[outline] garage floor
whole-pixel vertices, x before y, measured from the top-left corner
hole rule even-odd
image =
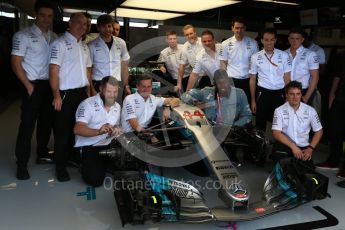
[[[78,168],[68,168],[72,181],[61,183],[56,180],[54,174],[55,170],[54,165],[37,165],[33,162],[36,156],[32,153],[29,171],[32,179],[25,181],[19,181],[14,177],[16,169],[14,151],[20,112],[20,101],[16,101],[0,114],[1,139],[0,143],[0,229],[10,230],[15,229],[37,230],[42,229],[84,229],[96,230],[107,229],[122,229],[112,190],[109,185],[94,189],[83,183]],[[255,220],[235,223],[214,222],[203,224],[152,224],[137,226],[126,225],[123,229],[148,229],[152,230],[165,229],[243,229],[247,230],[256,229],[332,229],[345,230],[345,189],[337,187],[335,183],[340,180],[335,175],[337,171],[321,171],[330,178],[329,191],[331,197],[320,201],[316,201],[303,205],[292,210],[282,212],[263,218]],[[263,169],[246,163],[239,169],[250,185],[255,197],[260,197],[261,189],[272,165],[270,161]],[[172,176],[177,179],[186,180],[191,178],[196,179],[183,169],[170,169],[163,170],[164,176]],[[320,145],[315,155],[315,162],[323,161],[327,156],[327,146]],[[212,192],[206,193],[209,205],[216,204],[220,202]],[[319,207],[326,212],[322,215],[315,206]],[[305,225],[293,225],[302,223]],[[331,227],[322,227],[334,225]],[[35,146],[33,143],[33,151]]]

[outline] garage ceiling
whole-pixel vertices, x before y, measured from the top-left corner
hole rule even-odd
[[[318,9],[318,14],[320,19],[318,25],[344,25],[345,13],[343,6],[341,8],[343,0],[279,0],[281,2],[295,3],[299,5],[289,5],[280,3],[276,3],[278,0],[255,0],[239,0],[238,3],[214,9],[204,11],[197,13],[187,13],[185,16],[165,21],[165,24],[182,24],[187,21],[195,24],[208,22],[210,27],[224,27],[229,25],[229,22],[233,16],[244,16],[248,21],[249,26],[254,27],[260,26],[264,23],[278,21],[280,27],[289,27],[292,25],[300,25],[300,14],[301,10],[310,9]],[[59,5],[60,9],[69,8],[75,8],[105,12],[110,13],[120,6],[126,0],[51,0]],[[36,0],[2,0],[13,4],[19,7],[19,8],[28,10]],[[171,11],[169,8],[162,11]],[[131,8],[137,9],[136,7],[131,6]]]

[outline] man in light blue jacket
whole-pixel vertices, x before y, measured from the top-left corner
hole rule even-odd
[[[210,122],[216,125],[231,127],[230,132],[224,142],[228,151],[235,152],[236,150],[236,146],[245,146],[245,153],[251,153],[244,156],[249,160],[259,163],[261,157],[255,157],[259,151],[262,157],[263,148],[258,146],[258,144],[264,146],[261,140],[265,139],[260,137],[260,140],[254,139],[257,138],[251,127],[252,115],[246,95],[242,89],[236,88],[233,85],[225,70],[220,69],[215,72],[214,77],[215,82],[213,87],[206,87],[202,89],[193,89],[182,95],[182,101],[188,104],[193,104],[202,109]],[[238,160],[235,154],[231,154],[229,158],[233,161],[238,161]],[[230,145],[231,151],[229,148]]]

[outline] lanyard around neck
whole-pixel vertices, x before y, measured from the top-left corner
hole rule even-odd
[[[274,54],[274,52],[273,52],[271,57],[269,58],[266,53],[264,55],[266,58],[273,66],[277,67],[279,66],[271,61],[273,60],[271,60]]]

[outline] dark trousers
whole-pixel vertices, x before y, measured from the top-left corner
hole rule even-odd
[[[182,80],[182,84],[183,92],[186,92],[187,87],[189,79],[189,75],[188,77],[184,77]]]
[[[316,93],[316,90],[314,90],[314,91],[307,102],[303,102],[305,103],[311,106],[311,105]],[[302,96],[304,96],[308,90],[308,88],[304,89],[302,91]]]
[[[282,159],[290,157],[294,157],[294,156],[291,149],[289,147],[282,143],[278,141],[276,141],[273,145],[272,149],[272,153],[270,157],[273,161],[278,161]],[[304,162],[311,167],[314,168],[314,164],[312,158],[311,160],[305,161]],[[302,150],[306,149],[309,147],[307,146],[303,147],[298,147]]]
[[[122,106],[123,98],[125,97],[124,92],[124,86],[122,82],[118,82],[119,84],[119,89],[117,99],[116,101]],[[100,89],[101,81],[92,80],[93,85],[95,90],[97,91],[95,92],[100,92]]]
[[[234,84],[235,87],[238,88],[242,89],[245,93],[247,97],[249,103],[251,100],[249,85],[249,78],[245,79],[241,79],[231,78],[233,80]]]
[[[201,77],[200,78],[198,84],[198,88],[199,88],[201,89],[206,87],[207,86],[212,86],[210,79],[208,76],[203,76]]]
[[[329,113],[330,118],[329,123],[329,137],[330,155],[327,161],[332,164],[339,165],[344,156],[343,148],[343,144],[345,129],[345,122],[344,118],[345,110],[345,101],[340,101],[336,99],[333,102],[331,109]]]
[[[184,77],[182,80],[182,86],[183,92],[185,92],[188,84],[189,76],[188,77]],[[170,78],[172,79],[168,81],[170,82],[174,85],[176,86],[177,84],[177,80],[175,79]]]
[[[256,127],[260,130],[266,131],[266,123],[267,121],[272,122],[275,109],[284,103],[284,97],[283,90],[269,90],[258,86],[257,90],[256,111]]]
[[[61,111],[56,111],[55,114],[54,130],[55,144],[55,157],[56,169],[57,171],[65,169],[68,160],[69,154],[72,154],[75,141],[75,136],[73,132],[75,121],[75,115],[77,108],[81,101],[87,98],[86,87],[81,88],[61,91],[60,90],[61,97],[63,100]]]
[[[20,167],[26,167],[29,160],[30,155],[32,134],[35,128],[36,122],[37,120],[37,128],[36,132],[37,144],[37,155],[39,156],[47,154],[48,150],[47,146],[50,138],[53,121],[53,112],[52,101],[53,99],[52,94],[48,80],[38,80],[31,83],[34,85],[34,90],[31,95],[28,95],[26,91],[23,93],[21,109],[21,120],[19,126],[15,152],[17,160],[17,165]]]
[[[81,172],[83,180],[89,185],[96,187],[100,186],[103,182],[105,177],[107,164],[109,162],[111,162],[110,157],[106,156],[102,156],[97,153],[101,150],[109,148],[107,147],[100,147],[86,146],[80,148],[82,163],[81,168]]]
[[[83,180],[89,185],[96,187],[100,186],[103,182],[105,177],[105,159],[102,158],[95,149],[89,148],[88,148],[82,151],[82,159],[81,172]]]

